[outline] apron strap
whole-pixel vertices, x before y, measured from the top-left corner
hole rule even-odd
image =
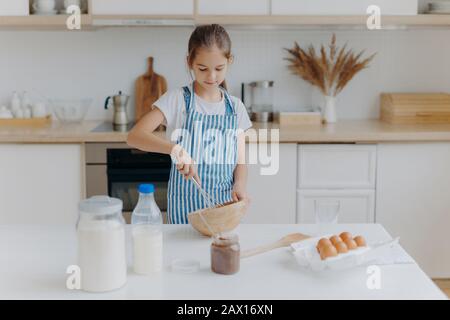
[[[224,112],[228,115],[232,115],[236,113],[235,106],[232,102],[232,101],[227,91],[222,87],[220,87],[223,93],[226,107],[226,112]]]
[[[219,87],[221,90],[224,96],[225,106],[226,107],[225,114],[230,115],[232,115],[236,113],[235,106],[232,102],[232,101],[228,93],[223,87]],[[186,87],[183,87],[183,93],[185,102],[186,112],[189,112],[191,107],[191,106],[193,106],[192,100],[193,102],[193,93],[192,95],[190,90],[188,86],[184,86]]]
[[[183,88],[183,93],[185,102],[186,112],[189,112],[190,106],[191,97],[191,93],[188,87],[186,86],[184,87]]]

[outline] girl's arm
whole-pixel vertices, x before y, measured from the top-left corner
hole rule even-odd
[[[232,195],[234,201],[238,201],[242,200],[249,201],[249,199],[246,191],[247,185],[247,166],[245,160],[245,133],[243,132],[238,135],[237,141],[238,145],[237,150],[238,154],[237,159],[237,165],[234,171],[234,183]]]
[[[161,138],[153,134],[156,129],[164,121],[164,115],[159,108],[155,108],[140,119],[128,134],[126,143],[130,146],[143,151],[160,153],[165,154],[170,154],[172,158],[175,161],[177,170],[187,179],[194,177],[200,184],[200,178],[198,177],[196,165],[190,156],[185,150],[173,143],[163,138]]]
[[[128,134],[126,143],[130,146],[143,151],[160,153],[165,154],[170,154],[175,144],[168,141],[153,134],[153,133],[164,120],[164,115],[158,108],[154,108],[154,109],[141,118]]]

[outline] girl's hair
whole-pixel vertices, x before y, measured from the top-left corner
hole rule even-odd
[[[231,41],[229,36],[225,29],[221,26],[217,24],[206,25],[198,26],[193,32],[190,37],[188,45],[188,59],[187,59],[189,67],[191,67],[196,56],[198,49],[203,48],[211,48],[215,46],[222,51],[225,57],[230,60],[232,56],[231,51]],[[225,79],[220,85],[227,90]]]

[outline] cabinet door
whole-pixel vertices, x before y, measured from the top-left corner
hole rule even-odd
[[[450,278],[450,153],[450,143],[421,143],[419,144],[380,144],[378,150],[377,189],[377,206],[376,222],[382,224],[393,237],[399,236],[401,244],[431,278]]]
[[[262,175],[261,168],[268,167],[260,164],[248,164],[248,185],[247,190],[252,202],[246,215],[243,219],[243,223],[295,223],[296,191],[296,144],[279,144],[279,169],[277,173],[273,175]],[[247,144],[247,154],[252,147],[257,147],[257,144]]]
[[[193,15],[193,0],[116,0],[92,0],[92,14],[97,15]]]
[[[331,201],[339,203],[338,223],[374,223],[375,201],[375,190],[299,190],[297,193],[297,223],[315,223],[315,209],[316,203]]]
[[[244,0],[246,1],[238,0],[198,0],[198,14],[203,15],[268,15],[270,12],[270,0]]]
[[[366,15],[367,8],[372,5],[376,5],[380,7],[383,14],[392,15],[404,15],[402,14],[415,15],[418,11],[418,0],[342,0],[337,1],[335,0],[272,0],[272,14],[277,15]]]
[[[78,204],[82,196],[82,174],[81,145],[36,144],[30,145],[25,144],[21,145],[10,144],[12,145],[0,145],[0,224],[66,224],[75,225],[78,214]]]
[[[0,0],[0,16],[25,16],[29,15],[29,7],[30,5],[29,0]]]
[[[299,168],[298,175],[298,188],[303,189],[353,189],[357,188],[366,189],[375,189],[376,145],[299,145],[298,154],[298,164]]]

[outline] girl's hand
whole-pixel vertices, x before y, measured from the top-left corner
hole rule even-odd
[[[232,194],[232,198],[234,202],[243,201],[247,203],[248,206],[250,203],[250,199],[246,191],[245,187],[242,186],[238,184],[235,184],[233,187]]]
[[[185,150],[179,145],[175,145],[172,150],[171,155],[172,159],[176,165],[177,170],[183,175],[186,180],[193,178],[201,185],[201,182],[197,172],[197,166],[186,150]]]

